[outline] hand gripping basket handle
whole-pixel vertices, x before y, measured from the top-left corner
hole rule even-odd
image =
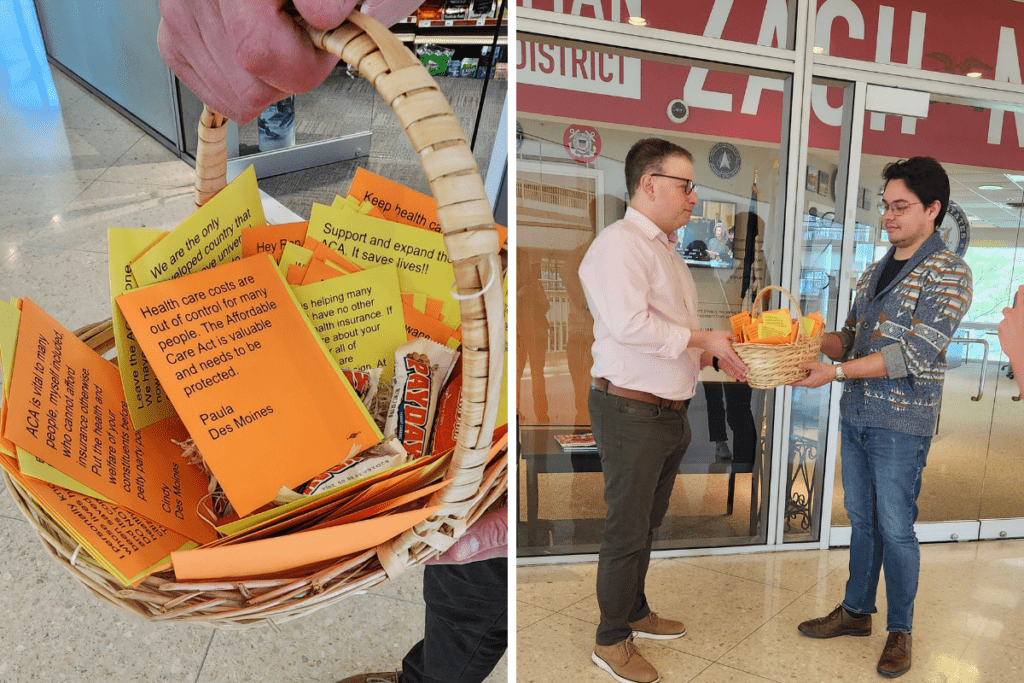
[[[807,338],[808,334],[803,323],[803,316],[799,304],[789,291],[779,286],[769,285],[761,289],[753,300],[751,307],[751,318],[755,318],[759,316],[763,309],[763,299],[772,290],[777,290],[789,298],[797,312],[798,328],[798,337]]]
[[[444,550],[454,539],[438,532],[442,524],[461,531],[471,510],[476,517],[483,511],[478,494],[493,434],[502,387],[505,342],[504,301],[502,295],[498,237],[485,189],[466,137],[447,100],[423,65],[384,25],[358,12],[352,12],[343,26],[327,31],[304,25],[315,45],[341,58],[375,86],[403,126],[423,168],[434,197],[448,255],[454,267],[463,331],[463,388],[458,440],[448,474],[451,483],[434,496],[430,504],[443,506],[438,515],[427,520],[381,551],[381,561],[390,576],[401,571],[407,562],[407,551],[418,543]],[[200,119],[196,169],[196,205],[201,205],[226,185],[226,118],[206,107]]]

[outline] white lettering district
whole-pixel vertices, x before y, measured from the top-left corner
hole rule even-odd
[[[523,41],[519,41],[519,51],[516,75],[519,83],[639,100],[641,96],[641,59]]]

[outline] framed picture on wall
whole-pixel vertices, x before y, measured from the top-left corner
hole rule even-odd
[[[813,167],[807,166],[807,173],[806,190],[810,192],[816,192],[818,184],[818,171]]]
[[[817,193],[820,195],[828,195],[829,179],[829,175],[827,171],[818,171],[818,180]]]

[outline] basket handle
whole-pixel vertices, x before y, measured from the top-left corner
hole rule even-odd
[[[502,386],[505,347],[504,298],[501,286],[494,286],[501,269],[498,236],[487,195],[467,138],[447,100],[419,59],[379,22],[358,12],[352,12],[345,23],[333,30],[318,30],[301,21],[315,45],[341,58],[375,86],[403,126],[423,168],[437,206],[438,217],[450,261],[454,268],[463,332],[463,374],[462,407],[458,440],[448,473],[451,483],[433,496],[431,503],[445,505],[438,515],[417,526],[420,542],[427,534],[424,525],[437,528],[473,509],[492,441]],[[196,206],[205,202],[226,185],[226,118],[206,107],[200,119],[196,169]],[[397,549],[402,551],[417,540],[407,532]]]
[[[803,316],[799,304],[789,291],[782,287],[773,285],[768,285],[761,289],[752,301],[751,312],[751,317],[758,317],[762,312],[763,304],[762,297],[771,290],[776,290],[788,297],[797,313],[798,327],[798,337],[807,338],[808,334],[802,322]]]

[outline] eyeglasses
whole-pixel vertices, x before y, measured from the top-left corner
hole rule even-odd
[[[697,185],[692,180],[675,176],[656,173],[649,174],[654,177],[660,177],[678,180],[685,183],[682,188],[685,194],[689,195],[697,189]]]
[[[894,216],[898,217],[903,215],[910,206],[917,204],[922,204],[922,202],[910,202],[898,201],[888,204],[883,200],[878,203],[877,208],[880,214],[884,216],[890,209]]]

